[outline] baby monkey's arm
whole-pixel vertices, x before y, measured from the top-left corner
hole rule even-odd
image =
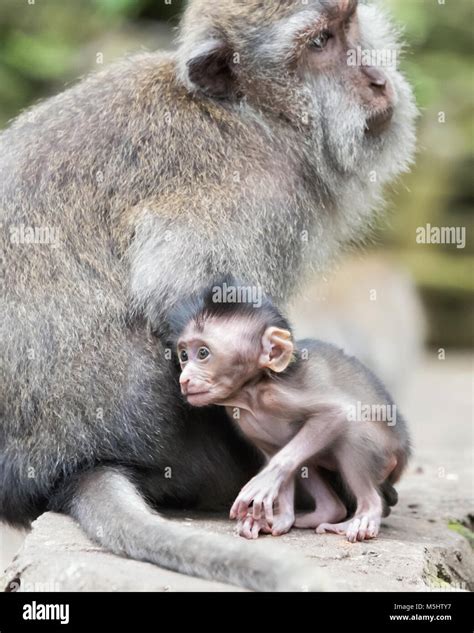
[[[241,519],[249,514],[249,509],[252,504],[251,512],[255,520],[265,519],[271,526],[273,520],[273,506],[279,495],[282,485],[294,476],[299,467],[326,448],[341,434],[343,426],[347,419],[346,414],[340,403],[327,403],[318,405],[312,416],[307,419],[297,434],[277,453],[270,460],[265,468],[248,482],[242,489],[236,499],[230,511],[230,517]]]

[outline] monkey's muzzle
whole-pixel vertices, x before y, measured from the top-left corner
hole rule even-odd
[[[393,106],[390,106],[379,112],[374,114],[367,119],[366,126],[366,134],[370,136],[378,136],[387,130],[390,125],[394,112]]]

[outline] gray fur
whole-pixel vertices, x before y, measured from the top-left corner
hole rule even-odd
[[[139,495],[127,476],[116,469],[102,468],[82,477],[80,488],[71,509],[71,513],[94,539],[99,535],[115,553],[158,564],[163,567],[191,575],[242,586],[252,590],[283,591],[318,591],[329,589],[330,585],[323,573],[306,565],[304,558],[292,556],[290,560],[284,559],[278,547],[249,547],[238,538],[227,539],[164,519],[152,511]]]
[[[10,523],[27,524],[48,507],[74,513],[89,532],[103,501],[101,490],[83,492],[83,479],[103,464],[120,464],[151,503],[225,507],[260,463],[253,452],[217,412],[192,413],[180,400],[176,372],[154,332],[163,330],[164,317],[179,298],[195,290],[217,273],[233,272],[283,300],[289,297],[311,266],[321,267],[348,241],[366,230],[381,199],[381,186],[407,168],[413,152],[415,110],[409,87],[397,72],[392,78],[399,94],[393,126],[384,137],[369,140],[364,134],[364,117],[335,77],[308,84],[297,83],[283,68],[259,62],[259,39],[275,9],[275,3],[193,0],[185,17],[179,52],[142,54],[120,61],[20,115],[0,136],[0,238],[2,242],[0,314],[0,517]],[[220,100],[204,96],[185,76],[193,55],[208,50],[208,41],[222,38],[242,52],[238,76],[240,97]],[[192,573],[207,574],[193,552],[182,562],[144,552],[144,533],[121,521],[121,498],[109,508],[110,526],[94,536],[116,552],[120,539],[114,530],[127,529],[127,553]],[[18,244],[11,238],[19,226],[54,228],[58,237],[54,244]],[[382,46],[392,34],[391,26],[374,29],[375,17],[361,15],[366,40]],[[172,537],[172,531],[156,518],[156,539]],[[239,582],[245,582],[246,570],[235,563]],[[366,178],[373,168],[379,174],[376,184]],[[280,11],[291,12],[291,3],[279,3]],[[173,468],[170,480],[163,475],[166,467]]]

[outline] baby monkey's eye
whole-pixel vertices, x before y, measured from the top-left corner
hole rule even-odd
[[[188,355],[186,350],[181,350],[179,354],[179,357],[180,361],[184,363],[188,361]]]
[[[327,43],[332,37],[331,33],[328,31],[322,31],[319,35],[311,40],[310,45],[318,51],[322,50],[326,47]]]
[[[203,360],[208,357],[210,353],[209,349],[205,347],[201,347],[200,349],[199,347],[198,353],[197,355],[199,360]]]

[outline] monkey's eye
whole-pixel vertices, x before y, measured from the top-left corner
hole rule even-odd
[[[188,354],[186,350],[181,350],[179,354],[179,358],[182,363],[184,363],[188,361]]]
[[[211,354],[210,353],[209,349],[205,347],[201,347],[198,351],[197,356],[199,360],[203,360],[209,356]]]
[[[311,47],[316,49],[318,51],[322,51],[326,47],[327,43],[332,37],[331,33],[327,31],[322,31],[318,36],[312,39],[310,43]]]

